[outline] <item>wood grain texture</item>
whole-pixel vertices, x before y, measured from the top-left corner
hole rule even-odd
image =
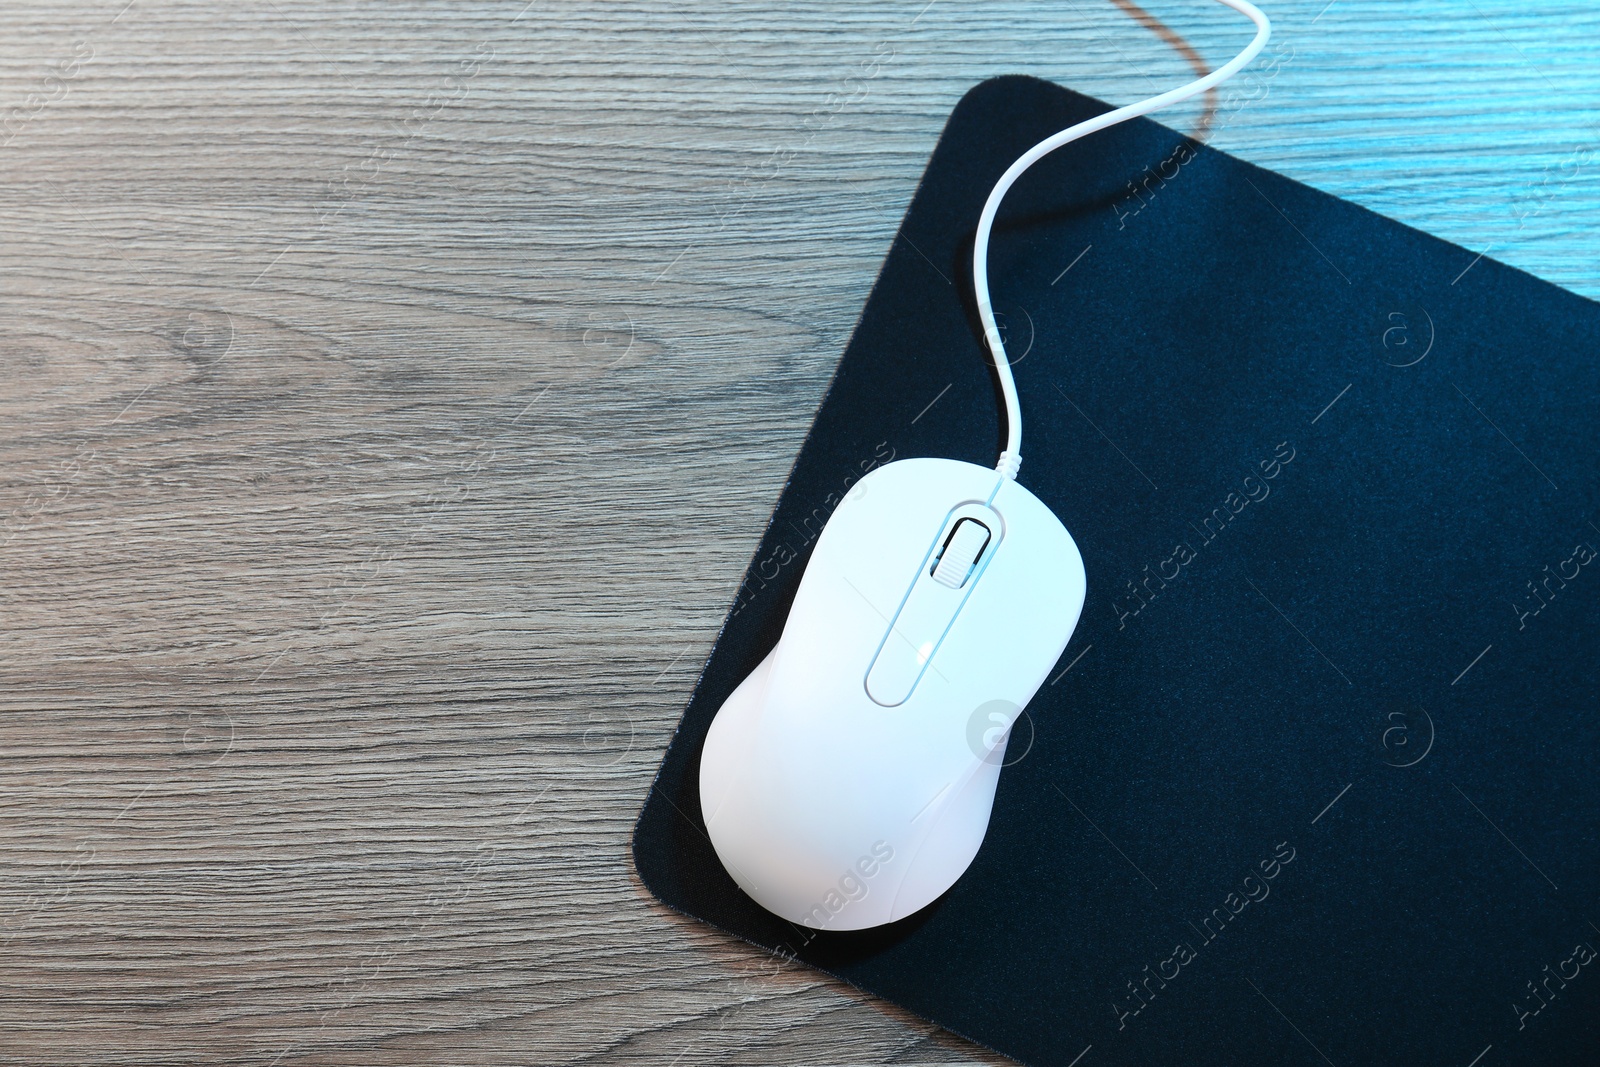
[[[69,9],[15,0],[0,43],[0,1046],[3,1064],[878,1064],[1006,1062],[812,972],[789,967],[654,904],[632,871],[628,836],[653,772],[946,115],[969,86],[995,73],[1033,73],[1121,103],[1189,76],[1184,58],[1108,1],[843,3],[484,0],[447,4],[98,0]],[[1270,6],[1287,59],[1256,98],[1224,100],[1211,143],[1592,296],[1599,296],[1600,9],[1579,2],[1282,0]],[[1235,17],[1189,0],[1144,5],[1215,62],[1245,39]]]

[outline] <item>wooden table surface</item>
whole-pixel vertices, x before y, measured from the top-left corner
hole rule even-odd
[[[659,759],[948,111],[981,78],[1021,71],[1125,103],[1189,76],[1181,51],[1108,0],[1053,3],[475,0],[458,3],[166,0],[11,1],[0,37],[0,1059],[4,1064],[882,1064],[1007,1062],[894,1008],[666,911],[639,885],[629,835]],[[1576,0],[1276,0],[1276,72],[1220,106],[1211,143],[1576,290],[1600,297],[1600,7]],[[1149,10],[1215,65],[1247,39],[1240,17],[1196,0],[1150,0]]]

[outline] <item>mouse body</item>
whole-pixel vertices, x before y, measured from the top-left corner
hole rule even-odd
[[[703,747],[700,774],[701,810],[716,854],[740,888],[764,908],[792,922],[822,930],[858,930],[904,918],[934,901],[960,877],[977,853],[987,827],[1010,726],[1062,656],[1081,612],[1087,582],[1079,550],[1058,518],[1027,489],[994,470],[948,459],[909,459],[883,465],[857,483],[836,508],[817,540],[777,646],[720,707]]]

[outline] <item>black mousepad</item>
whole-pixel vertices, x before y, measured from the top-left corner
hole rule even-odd
[[[891,459],[937,455],[992,466],[1001,445],[996,384],[975,324],[968,265],[976,217],[994,179],[1027,146],[1107,105],[1038,80],[1004,77],[973,88],[949,120],[642,811],[633,846],[644,883],[668,905],[804,962],[1028,1064],[1552,1065],[1600,1063],[1600,788],[1597,784],[1600,571],[1596,460],[1600,453],[1600,304],[1139,120],[1065,147],[1030,170],[1006,199],[992,243],[991,285],[1013,357],[1025,418],[1020,480],[1060,516],[1084,554],[1089,595],[1071,644],[1013,732],[985,844],[963,879],[924,913],[874,932],[819,934],[774,918],[744,896],[721,868],[704,833],[697,791],[700,746],[718,706],[774,645],[820,525],[857,477]]]

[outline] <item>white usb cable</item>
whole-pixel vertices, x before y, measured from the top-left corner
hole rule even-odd
[[[1265,14],[1246,0],[1217,0],[1250,18],[1258,29],[1253,39],[1234,59],[1212,73],[1166,93],[1099,115],[1044,139],[1015,161],[1003,174],[989,194],[978,223],[973,259],[974,290],[979,314],[1001,384],[1007,427],[1006,447],[1001,455],[996,469],[1006,478],[1015,478],[1020,465],[1021,415],[1014,379],[992,310],[987,277],[987,256],[992,226],[1001,201],[1014,183],[1034,163],[1057,148],[1092,133],[1193,97],[1225,82],[1254,59],[1270,39],[1270,23]]]

